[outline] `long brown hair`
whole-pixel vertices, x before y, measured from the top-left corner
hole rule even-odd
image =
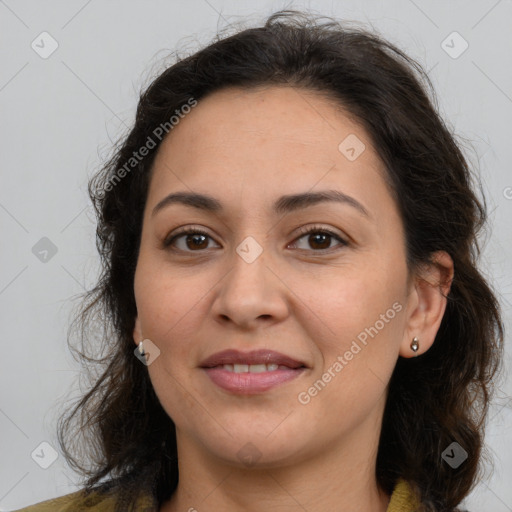
[[[294,11],[281,11],[270,16],[262,27],[242,30],[232,36],[220,37],[208,46],[165,69],[141,95],[133,128],[115,149],[113,156],[90,181],[89,193],[97,215],[97,245],[103,269],[97,285],[84,296],[83,304],[72,326],[80,329],[82,345],[76,352],[93,374],[91,387],[59,424],[59,443],[70,465],[86,476],[85,490],[119,491],[118,510],[130,510],[139,493],[150,493],[159,504],[170,497],[179,481],[174,423],[163,409],[153,389],[146,367],[134,357],[133,331],[136,314],[133,285],[142,228],[142,220],[153,161],[161,141],[153,132],[192,98],[199,102],[208,94],[229,86],[245,88],[274,84],[299,86],[326,93],[362,123],[387,169],[387,177],[405,227],[408,268],[412,272],[439,250],[446,251],[454,261],[455,274],[442,323],[432,347],[422,356],[410,359],[399,358],[390,382],[377,459],[377,481],[390,494],[399,477],[408,480],[422,504],[421,512],[453,511],[478,481],[485,421],[494,380],[502,355],[503,329],[497,298],[476,266],[479,253],[477,235],[486,222],[485,202],[475,195],[476,178],[454,138],[438,113],[432,84],[419,64],[376,34],[348,27],[331,18],[320,18]],[[442,452],[455,441],[470,455],[456,470],[442,460]],[[146,157],[125,167],[153,133],[155,145]]]

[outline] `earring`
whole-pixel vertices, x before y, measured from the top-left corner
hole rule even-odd
[[[143,346],[143,342],[142,340],[139,342],[138,349],[141,356],[145,356],[145,352]]]
[[[412,351],[416,353],[418,351],[419,347],[419,339],[416,337],[414,337],[411,343],[410,347]]]

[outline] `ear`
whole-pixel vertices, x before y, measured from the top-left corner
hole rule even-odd
[[[433,253],[430,263],[422,265],[413,278],[407,306],[406,328],[399,352],[400,356],[407,358],[425,353],[433,344],[445,312],[447,301],[447,296],[451,288],[454,274],[454,267],[452,258],[444,250]],[[411,348],[411,343],[414,337],[418,339],[419,348],[415,353]]]
[[[142,331],[142,329],[140,323],[139,317],[137,316],[135,320],[135,323],[133,333],[133,338],[136,345],[138,346],[140,341],[143,340]]]

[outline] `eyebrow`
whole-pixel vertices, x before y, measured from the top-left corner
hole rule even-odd
[[[273,205],[273,210],[275,214],[283,214],[312,206],[320,203],[329,202],[333,202],[345,204],[351,206],[364,216],[370,217],[368,211],[362,204],[352,197],[336,190],[327,190],[325,191],[300,193],[281,196]],[[176,192],[168,195],[159,202],[154,208],[151,215],[152,216],[171,204],[181,204],[201,210],[215,213],[223,211],[223,207],[220,201],[211,196],[196,193],[184,192]]]

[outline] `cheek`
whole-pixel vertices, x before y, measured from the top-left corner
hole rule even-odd
[[[324,428],[333,429],[343,428],[351,429],[362,423],[374,408],[384,400],[386,388],[397,361],[405,308],[397,291],[389,289],[376,289],[375,284],[368,286],[362,282],[350,284],[346,281],[340,284],[342,292],[338,292],[312,303],[319,309],[319,315],[329,326],[329,330],[322,329],[323,336],[310,334],[318,349],[318,364],[309,381],[302,390],[301,401],[313,414],[325,419]]]
[[[162,268],[162,262],[152,264],[141,259],[135,278],[135,292],[137,299],[137,308],[144,338],[148,338],[156,344],[160,351],[160,356],[147,368],[157,396],[169,415],[175,418],[175,413],[189,415],[197,408],[197,398],[200,394],[196,392],[191,374],[197,363],[196,344],[204,338],[202,327],[208,315],[208,292],[218,280],[214,275],[211,280],[208,273],[193,274],[186,269],[178,269]]]
[[[395,338],[402,324],[400,312],[404,309],[404,297],[400,277],[368,265],[363,269],[354,269],[338,276],[333,272],[330,279],[323,282],[315,281],[315,290],[307,295],[308,306],[315,314],[315,322],[322,330],[318,333],[324,340],[324,348],[331,352],[348,351],[352,340],[358,339],[364,344],[365,340],[381,338]],[[307,288],[308,283],[304,281],[302,285],[303,289]]]
[[[144,336],[165,347],[170,348],[170,342],[178,338],[182,344],[193,338],[193,334],[187,331],[192,330],[191,318],[195,316],[205,298],[206,291],[212,287],[215,282],[209,283],[205,274],[200,278],[191,274],[187,269],[172,269],[160,261],[152,261],[148,258],[140,258],[135,277],[135,292],[138,314],[141,321]]]
[[[314,310],[315,326],[310,322],[309,335],[318,348],[318,363],[310,383],[312,396],[316,393],[324,395],[321,399],[314,398],[317,407],[328,405],[342,414],[342,410],[365,411],[380,398],[386,387],[396,363],[404,325],[405,299],[401,285],[402,279],[391,271],[385,272],[374,265],[348,277],[348,273],[323,289],[322,293],[311,294],[308,299],[310,307]]]
[[[181,273],[179,278],[163,270],[160,265],[155,272],[147,271],[147,267],[136,276],[136,291],[138,312],[143,330],[143,336],[154,342],[160,350],[160,354],[148,368],[149,375],[156,394],[165,411],[178,426],[201,420],[204,411],[198,400],[200,393],[195,388],[190,374],[197,361],[194,358],[193,344],[198,338],[198,329],[205,314],[203,310],[205,290],[190,277],[185,277]]]

